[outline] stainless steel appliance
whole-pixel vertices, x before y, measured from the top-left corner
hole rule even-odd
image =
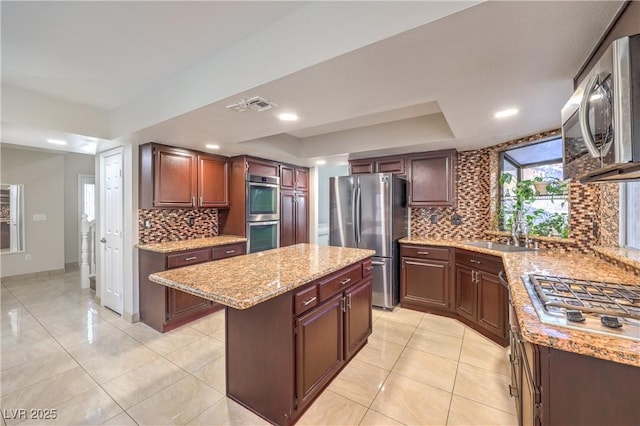
[[[541,321],[546,324],[640,341],[640,286],[629,284],[593,281],[554,276],[532,274],[521,277],[531,298],[535,309]]]
[[[246,232],[248,253],[253,253],[280,247],[280,184],[279,177],[251,175],[247,175],[246,180]]]
[[[246,234],[248,253],[254,253],[280,247],[280,222],[276,220],[277,221],[268,221],[246,222]]]
[[[399,301],[399,254],[398,239],[407,236],[406,181],[389,173],[337,177],[330,178],[330,220],[329,245],[370,249],[376,252],[372,259],[373,271],[373,305],[391,310]]]
[[[247,175],[246,180],[246,221],[255,221],[280,220],[280,201],[279,203],[280,184],[279,177],[251,175]]]
[[[564,178],[579,178],[581,182],[607,182],[640,179],[640,34],[619,39],[613,42],[574,93],[561,112],[563,141],[564,145]]]

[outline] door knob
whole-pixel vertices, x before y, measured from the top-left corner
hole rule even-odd
[[[105,237],[102,237],[100,240],[101,243],[106,243],[106,241],[107,241]]]

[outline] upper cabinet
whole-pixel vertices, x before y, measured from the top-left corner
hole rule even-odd
[[[350,174],[387,173],[391,173],[405,175],[405,158],[401,156],[393,156],[391,157],[370,158],[368,159],[352,160],[349,162],[350,168]]]
[[[287,189],[291,190],[308,191],[309,187],[309,172],[308,168],[292,166],[290,165],[282,164],[280,167],[281,189],[285,190]]]
[[[408,198],[410,207],[455,207],[455,184],[457,157],[455,150],[444,150],[430,152],[408,157],[408,167],[409,191]]]
[[[200,207],[223,208],[229,206],[229,200],[228,163],[226,157],[200,153],[184,149],[149,143],[140,146],[139,193],[139,207],[143,209],[160,208],[195,208]]]
[[[249,157],[243,157],[245,160],[245,169],[248,174],[253,175],[272,177],[279,177],[279,167],[278,163],[267,160],[260,159]]]

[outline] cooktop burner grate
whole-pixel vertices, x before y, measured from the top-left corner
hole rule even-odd
[[[600,282],[585,280],[580,280],[564,277],[531,274],[529,278],[537,294],[547,310],[551,312],[565,312],[565,310],[578,310],[596,314],[611,315],[640,321],[640,286],[628,284]]]

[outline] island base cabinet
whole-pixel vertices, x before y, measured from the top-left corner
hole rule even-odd
[[[296,320],[294,332],[296,336],[296,381],[297,399],[294,406],[306,406],[324,387],[342,367],[344,363],[343,336],[343,311],[344,301],[341,294],[301,317]]]
[[[367,260],[320,278],[314,282],[244,310],[226,308],[226,348],[227,396],[272,423],[279,425],[290,425],[295,423],[316,398],[339,372],[366,343],[372,329],[371,295],[371,276]],[[333,287],[333,283],[340,283],[341,287]]]

